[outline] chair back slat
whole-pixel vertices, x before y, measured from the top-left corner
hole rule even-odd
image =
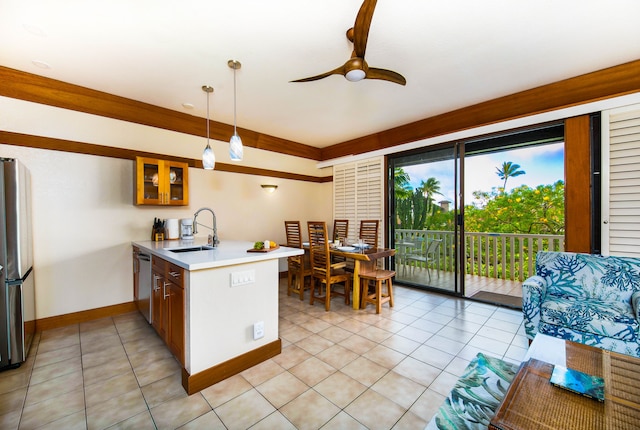
[[[345,220],[335,219],[333,226],[333,240],[339,240],[344,241],[348,236],[348,232],[349,220]]]
[[[302,248],[302,244],[301,227],[299,221],[284,221],[285,226],[286,238],[288,247]]]
[[[376,248],[378,247],[378,236],[379,220],[361,220],[360,227],[360,231],[359,238],[363,239],[366,244]]]
[[[430,243],[425,253],[427,257],[432,257],[433,259],[435,253],[438,249],[443,240],[439,239],[435,239],[430,242]]]
[[[313,271],[322,271],[329,273],[330,269],[329,244],[327,237],[327,229],[326,222],[308,221],[308,227],[310,256],[311,264]]]

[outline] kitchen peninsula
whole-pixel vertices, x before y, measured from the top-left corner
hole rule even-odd
[[[268,252],[248,252],[253,246],[253,242],[237,241],[222,241],[215,249],[208,248],[205,240],[144,241],[133,242],[133,248],[152,255],[151,320],[156,330],[183,365],[182,384],[189,395],[281,353],[281,341],[278,335],[278,307],[279,259],[302,254],[302,249],[282,247]]]

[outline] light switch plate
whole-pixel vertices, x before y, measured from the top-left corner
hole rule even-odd
[[[231,287],[239,286],[248,284],[255,283],[255,270],[248,270],[244,271],[236,272],[231,273]]]

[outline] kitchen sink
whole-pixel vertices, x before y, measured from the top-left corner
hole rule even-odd
[[[176,253],[194,252],[201,251],[206,251],[213,250],[214,248],[210,246],[204,245],[202,246],[183,248],[165,248],[165,250]]]

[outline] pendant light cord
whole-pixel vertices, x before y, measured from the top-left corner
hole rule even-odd
[[[209,129],[210,125],[209,106],[209,99],[210,93],[211,92],[207,91],[207,145],[209,145]]]
[[[236,91],[236,72],[237,68],[235,64],[234,65],[234,134],[237,135],[237,131],[236,126],[237,122],[236,117],[237,108]]]

